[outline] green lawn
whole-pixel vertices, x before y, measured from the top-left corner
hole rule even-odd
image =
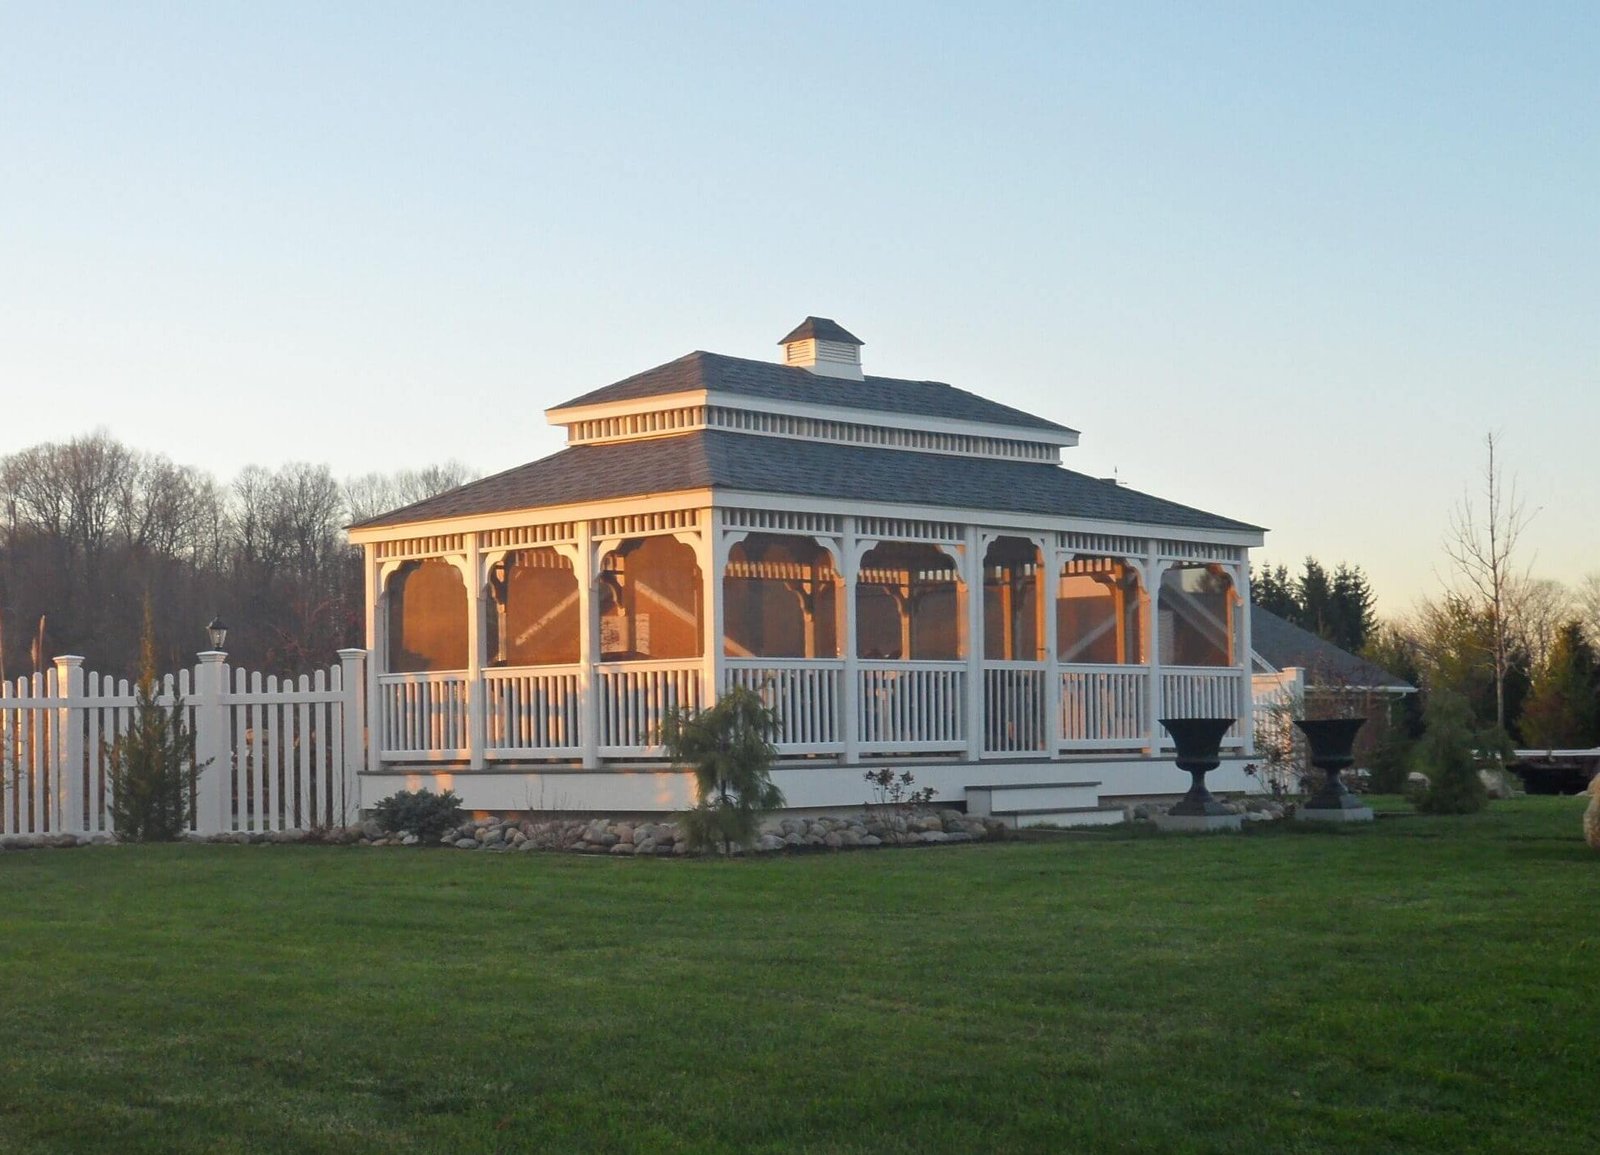
[[[1528,799],[1460,820],[1389,814],[1368,829],[1330,832],[1277,828],[1228,837],[1135,837],[1111,832],[1016,843],[717,862],[274,846],[130,847],[0,854],[0,1151],[125,1152],[840,1151],[1593,1152],[1600,1113],[1600,859],[1580,839],[1581,799]]]

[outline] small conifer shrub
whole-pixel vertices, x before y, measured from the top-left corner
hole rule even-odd
[[[374,809],[374,819],[385,832],[395,834],[406,832],[416,835],[423,846],[437,844],[446,832],[459,824],[463,817],[460,798],[450,790],[437,794],[425,788],[415,791],[400,791],[378,802]]]
[[[662,726],[662,742],[675,765],[690,765],[695,775],[697,804],[681,816],[686,840],[691,849],[719,848],[725,855],[754,841],[762,813],[784,806],[783,793],[770,781],[770,769],[777,753],[771,738],[778,730],[778,718],[751,689],[737,686],[707,710],[669,712]]]
[[[1475,749],[1481,737],[1472,726],[1469,709],[1464,699],[1454,693],[1440,690],[1431,696],[1425,712],[1425,732],[1414,748],[1414,767],[1429,778],[1429,787],[1417,803],[1419,811],[1434,814],[1466,814],[1480,812],[1488,803],[1487,791],[1479,775]]]
[[[153,615],[147,597],[141,643],[141,666],[130,725],[123,733],[102,746],[111,794],[109,805],[112,823],[119,838],[132,841],[176,841],[189,829],[194,819],[194,792],[204,765],[195,763],[195,735],[185,718],[183,700],[175,694],[170,708],[159,705]]]

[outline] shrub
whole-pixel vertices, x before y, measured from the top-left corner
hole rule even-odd
[[[905,813],[932,802],[935,792],[933,787],[914,788],[915,779],[912,771],[906,770],[897,775],[891,768],[885,767],[876,770],[867,771],[863,778],[873,789],[874,798],[868,805],[869,812],[872,808]]]
[[[753,842],[761,813],[784,806],[783,793],[770,781],[770,768],[777,755],[770,738],[777,730],[777,717],[751,689],[737,686],[706,711],[669,711],[662,728],[662,742],[675,765],[692,765],[696,781],[697,804],[681,816],[687,844],[692,851],[719,846],[724,854]]]
[[[1464,698],[1442,689],[1431,696],[1425,712],[1425,730],[1414,751],[1415,767],[1429,778],[1429,787],[1418,803],[1418,809],[1431,814],[1466,814],[1481,811],[1487,803],[1487,792],[1479,774],[1474,750],[1479,736],[1471,724],[1469,709]]]
[[[153,615],[147,598],[141,644],[141,667],[130,726],[112,742],[102,744],[111,794],[109,808],[113,826],[119,837],[133,841],[175,841],[182,837],[193,821],[195,785],[205,766],[195,762],[195,734],[185,720],[183,700],[175,694],[171,708],[163,708],[158,702]]]
[[[426,788],[415,791],[400,791],[378,802],[374,809],[374,819],[385,832],[393,834],[408,832],[416,835],[423,845],[437,844],[446,832],[460,823],[463,817],[460,798],[449,789],[438,795]]]

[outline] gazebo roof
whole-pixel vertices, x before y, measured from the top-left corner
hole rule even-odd
[[[363,529],[679,491],[707,489],[855,502],[902,502],[944,507],[1113,521],[1149,527],[1260,533],[1260,527],[1188,507],[1047,463],[991,459],[702,430],[673,436],[623,443],[580,445],[352,526]],[[992,405],[948,386],[937,386],[961,397]],[[764,365],[779,372],[809,377],[804,371]],[[926,383],[891,382],[899,387]],[[836,391],[837,383],[821,383]]]
[[[901,417],[927,417],[1076,435],[1076,430],[938,381],[917,381],[869,375],[859,382],[818,375],[804,368],[698,351],[577,397],[547,411],[552,418],[566,410],[682,393],[705,392],[784,403],[839,407]]]
[[[1251,648],[1263,659],[1279,670],[1294,667],[1306,669],[1308,687],[1314,689],[1356,688],[1402,694],[1414,692],[1416,687],[1375,664],[1345,650],[1258,605],[1251,604]]]

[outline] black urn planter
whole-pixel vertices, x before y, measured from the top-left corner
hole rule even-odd
[[[1236,722],[1234,718],[1188,718],[1184,719],[1161,719],[1160,723],[1172,737],[1175,748],[1175,761],[1178,768],[1189,772],[1192,777],[1191,789],[1167,812],[1173,817],[1216,817],[1233,815],[1233,811],[1210,794],[1205,785],[1205,774],[1220,764],[1221,739]]]
[[[1321,811],[1364,811],[1367,807],[1341,782],[1339,774],[1353,763],[1353,745],[1357,734],[1365,723],[1366,718],[1341,718],[1317,720],[1296,720],[1294,724],[1305,734],[1310,748],[1311,765],[1325,772],[1324,785],[1303,805],[1302,810]]]

